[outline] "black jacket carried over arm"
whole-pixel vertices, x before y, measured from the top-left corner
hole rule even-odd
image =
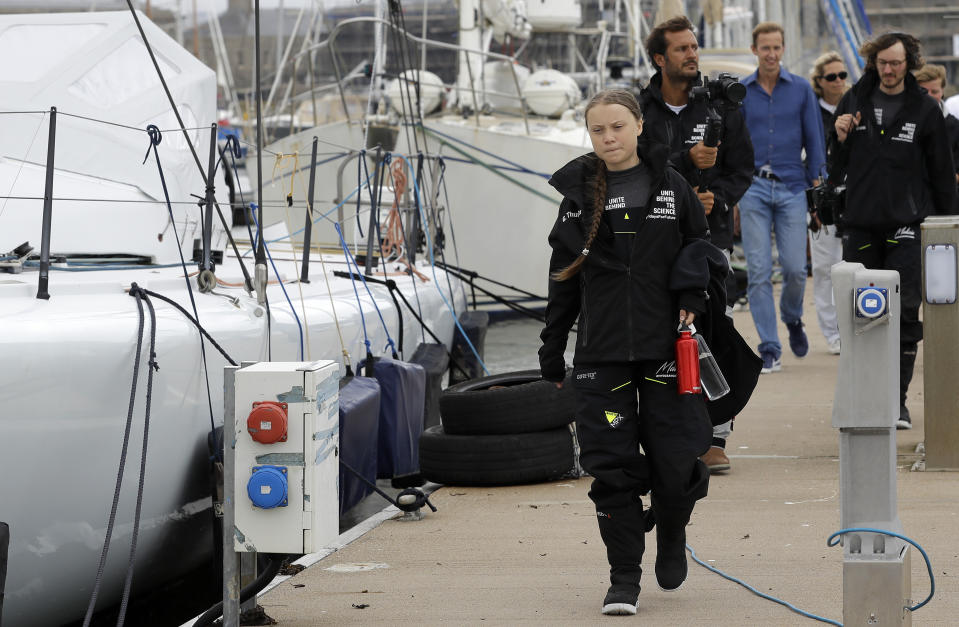
[[[741,110],[722,110],[723,126],[716,163],[714,167],[704,171],[698,170],[690,158],[689,148],[703,140],[707,115],[707,102],[691,101],[678,115],[669,109],[661,93],[662,75],[657,71],[641,94],[640,102],[644,117],[643,136],[670,147],[670,162],[693,187],[702,186],[715,194],[714,208],[707,217],[713,245],[730,250],[733,246],[732,233],[732,209],[750,186],[754,169],[754,155],[752,143]]]
[[[932,214],[952,214],[956,201],[955,169],[942,114],[936,102],[921,89],[912,74],[906,73],[903,105],[893,120],[881,126],[876,124],[872,95],[879,85],[878,72],[868,69],[861,79],[844,95],[837,108],[836,115],[861,113],[861,123],[850,133],[845,142],[840,143],[834,129],[830,135],[829,158],[830,180],[836,184],[846,181],[846,206],[843,216],[843,226],[878,231],[892,230],[902,226],[915,224]]]
[[[619,363],[672,358],[680,307],[701,315],[705,308],[705,293],[702,288],[674,291],[669,288],[670,271],[680,249],[690,240],[707,238],[709,233],[703,208],[692,189],[675,169],[667,165],[667,147],[641,139],[638,151],[643,165],[651,171],[652,181],[642,223],[636,233],[628,265],[618,257],[614,248],[615,236],[605,221],[601,222],[598,233],[578,274],[567,281],[549,280],[546,325],[541,334],[540,362],[543,378],[552,381],[563,381],[565,369],[564,353],[570,328],[579,319],[574,363]],[[599,160],[594,152],[571,161],[553,175],[550,182],[563,196],[557,219],[549,236],[551,249],[550,273],[558,272],[574,261],[582,251],[592,218],[594,181]]]
[[[724,253],[710,243],[702,240],[692,240],[682,248],[673,266],[670,278],[670,287],[674,290],[705,290],[707,294],[707,305],[705,313],[695,319],[696,331],[703,335],[730,388],[729,394],[706,404],[712,423],[716,425],[724,423],[744,409],[758,381],[763,363],[736,329],[730,316],[726,315],[726,301],[725,286],[728,267]]]

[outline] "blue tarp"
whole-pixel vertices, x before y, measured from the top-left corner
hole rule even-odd
[[[377,453],[381,399],[380,386],[376,379],[358,376],[347,379],[339,390],[340,450],[341,460],[357,471],[371,483],[375,483],[377,476]],[[339,486],[340,514],[347,511],[372,492],[372,488],[348,470],[341,466],[339,470]]]
[[[374,375],[381,387],[382,401],[380,405],[377,461],[377,477],[382,478],[391,478],[419,473],[419,439],[423,429],[426,382],[425,369],[420,365],[387,358],[376,358],[374,362]]]

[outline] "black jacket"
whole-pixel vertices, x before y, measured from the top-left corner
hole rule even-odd
[[[945,124],[953,158],[954,165],[958,174],[959,172],[959,119],[951,115],[945,116]],[[953,213],[959,215],[959,191],[957,191],[956,207]],[[959,186],[959,180],[956,185]]]
[[[713,425],[723,424],[744,409],[758,381],[763,362],[753,351],[735,328],[731,317],[726,315],[726,298],[725,287],[728,265],[723,252],[708,242],[701,240],[693,240],[683,247],[676,259],[670,277],[670,289],[681,291],[692,290],[705,290],[708,297],[706,311],[695,319],[696,329],[705,339],[730,388],[729,394],[706,404]]]
[[[830,133],[829,164],[830,180],[835,183],[846,182],[846,206],[843,216],[843,226],[878,231],[890,230],[920,222],[930,214],[952,214],[956,200],[955,170],[945,128],[944,118],[936,102],[921,89],[913,76],[907,73],[905,80],[905,101],[894,119],[880,127],[875,121],[872,95],[879,85],[878,72],[869,69],[858,82],[844,95],[837,108],[836,115],[861,113],[861,122],[843,143],[838,142],[834,127]]]
[[[731,210],[750,186],[754,169],[754,155],[752,143],[740,110],[726,110],[722,113],[723,125],[716,165],[704,172],[695,167],[689,156],[689,148],[703,140],[707,115],[707,104],[701,101],[691,102],[678,115],[669,109],[661,93],[662,73],[657,71],[641,94],[640,102],[644,117],[644,137],[670,146],[670,162],[693,187],[701,186],[702,191],[709,190],[715,194],[714,207],[707,217],[713,245],[730,250],[733,246]]]
[[[552,381],[562,381],[565,369],[564,353],[571,327],[578,317],[578,332],[574,363],[614,363],[673,358],[680,306],[699,315],[705,308],[704,289],[692,289],[679,293],[669,290],[669,277],[674,260],[684,243],[694,238],[707,238],[708,231],[703,208],[692,189],[675,169],[667,165],[668,147],[659,144],[641,141],[638,151],[643,164],[651,170],[652,182],[644,221],[636,234],[629,265],[615,255],[614,234],[604,221],[577,276],[565,281],[549,280],[546,325],[541,334],[540,362],[543,378]],[[599,160],[594,152],[571,161],[554,174],[549,182],[564,196],[557,219],[549,236],[551,249],[550,274],[563,269],[575,260],[583,249],[592,216],[594,180]]]
[[[834,134],[835,115],[819,103],[819,107],[823,124],[823,127],[825,131],[825,138],[827,153],[828,157],[828,150],[830,147],[830,128]]]

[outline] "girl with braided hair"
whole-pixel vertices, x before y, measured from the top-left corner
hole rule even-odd
[[[628,91],[608,90],[596,94],[586,107],[585,120],[594,151],[570,162],[553,175],[550,182],[563,196],[557,219],[548,239],[552,249],[546,321],[539,356],[543,377],[561,387],[565,374],[564,353],[572,324],[578,322],[572,381],[577,393],[576,420],[583,468],[594,477],[589,494],[596,507],[600,533],[607,550],[611,583],[603,603],[603,614],[636,614],[645,534],[655,523],[657,536],[656,579],[662,590],[677,590],[686,579],[685,528],[696,500],[706,495],[709,473],[698,458],[708,450],[713,432],[702,395],[678,395],[674,351],[678,322],[690,323],[706,309],[703,290],[671,290],[670,275],[681,248],[692,241],[709,238],[705,213],[693,189],[667,162],[669,147],[641,140],[642,117],[638,101]],[[641,496],[650,494],[651,509],[644,514]]]

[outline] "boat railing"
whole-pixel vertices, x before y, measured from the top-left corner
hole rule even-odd
[[[527,135],[530,133],[526,99],[523,94],[515,66],[518,62],[515,56],[473,49],[456,44],[432,40],[414,35],[384,19],[375,17],[356,17],[339,22],[332,30],[327,38],[302,50],[293,56],[292,62],[297,63],[301,58],[322,49],[329,49],[337,86],[348,123],[353,122],[348,109],[344,85],[357,75],[344,77],[336,52],[336,40],[342,30],[349,26],[365,23],[370,23],[388,26],[404,37],[410,42],[417,45],[451,51],[466,55],[469,86],[468,90],[473,103],[472,107],[477,125],[480,123],[480,112],[483,108],[478,97],[485,103],[490,95],[506,98],[518,101]],[[483,61],[492,60],[507,62],[516,92],[515,94],[495,91],[487,88],[481,83],[477,89],[477,79],[469,62],[470,55],[478,55]],[[296,98],[304,98],[315,91],[316,87],[311,85],[310,90],[304,94],[299,94]]]

